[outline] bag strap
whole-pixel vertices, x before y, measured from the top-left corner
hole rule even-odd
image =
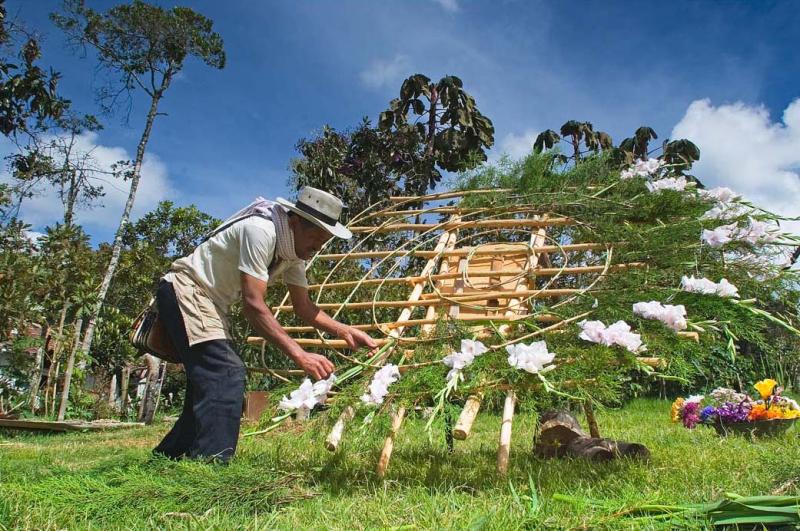
[[[227,222],[223,223],[211,231],[203,237],[198,246],[204,243],[214,236],[225,230],[233,225],[238,222],[253,216],[257,216],[272,222],[272,220],[270,217],[257,212],[253,212],[236,218],[232,219]]]
[[[268,216],[258,212],[252,212],[242,216],[232,219],[227,222],[223,223],[204,236],[198,245],[198,247],[213,237],[235,224],[250,217],[257,216],[272,222],[272,219]],[[267,269],[271,269],[275,264],[278,257],[276,248],[273,252],[273,257]]]

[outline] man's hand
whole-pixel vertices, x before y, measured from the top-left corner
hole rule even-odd
[[[326,379],[329,375],[335,371],[335,367],[333,363],[324,356],[308,352],[304,352],[301,356],[294,358],[294,362],[308,375],[317,380]]]
[[[349,348],[353,350],[357,350],[362,347],[368,347],[371,351],[375,351],[377,349],[377,345],[374,339],[364,332],[355,328],[348,326],[343,326],[337,335],[346,342]]]

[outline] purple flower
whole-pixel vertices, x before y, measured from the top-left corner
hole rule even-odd
[[[726,402],[717,408],[717,414],[720,421],[725,424],[741,422],[746,422],[751,408],[751,403],[743,401],[739,403]]]
[[[700,421],[700,417],[698,413],[700,405],[698,402],[688,402],[684,405],[683,412],[683,423],[686,428],[693,429]]]

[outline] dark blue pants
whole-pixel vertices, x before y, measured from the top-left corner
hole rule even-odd
[[[226,463],[233,455],[237,446],[246,376],[246,372],[241,359],[227,340],[212,340],[189,346],[184,323],[172,284],[162,280],[156,295],[159,316],[178,352],[178,356],[185,368],[187,379],[186,393],[183,410],[175,425],[153,451],[174,459],[184,457],[217,459]]]

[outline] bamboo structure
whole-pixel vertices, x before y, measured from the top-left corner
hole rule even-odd
[[[502,338],[490,350],[564,330],[592,312],[565,315],[558,309],[594,290],[599,290],[604,276],[647,268],[646,262],[612,262],[612,248],[626,244],[579,241],[559,236],[581,222],[527,203],[479,207],[440,204],[446,200],[504,191],[500,190],[474,190],[409,197],[394,197],[355,216],[349,228],[358,236],[350,247],[321,251],[311,261],[327,274],[308,287],[320,309],[332,311],[334,319],[344,315],[354,328],[379,334],[374,340],[383,353],[367,363],[354,354],[346,355],[347,342],[327,337],[308,325],[292,323],[283,328],[305,349],[327,350],[369,375],[388,362],[396,363],[401,374],[442,361],[415,360],[414,346],[442,342],[442,330],[456,324],[480,338]],[[497,451],[497,473],[503,475],[508,472],[513,418],[518,396],[515,391],[542,384],[536,380],[515,386],[502,381],[481,382],[464,396],[465,404],[451,432],[455,440],[469,439],[485,390],[506,392]],[[376,468],[378,478],[385,477],[409,403],[398,403],[390,392],[377,414],[391,412],[391,427],[384,440]],[[336,453],[357,413],[353,404],[344,407],[325,440],[325,448]],[[248,371],[267,374],[286,383],[303,376],[300,370],[249,366]],[[271,309],[282,318],[292,318],[294,307],[286,297]],[[656,368],[664,364],[659,357],[639,357],[637,362]],[[249,337],[247,343],[265,348],[263,338]],[[679,335],[699,341],[697,333],[685,332]],[[360,270],[361,278],[341,273]],[[557,359],[556,366],[572,361]],[[591,379],[579,382],[591,386]],[[594,415],[588,405],[587,416]]]

